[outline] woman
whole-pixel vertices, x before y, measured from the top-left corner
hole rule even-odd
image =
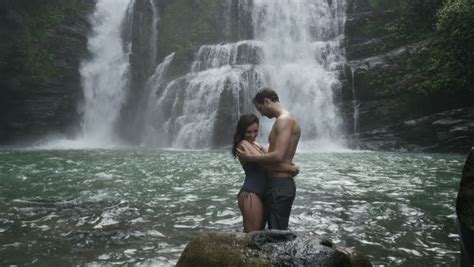
[[[254,163],[240,161],[245,173],[245,181],[238,195],[238,203],[243,217],[244,233],[262,230],[265,228],[266,220],[263,197],[266,188],[267,176],[264,166]],[[260,144],[256,143],[256,139],[259,131],[259,120],[254,114],[249,113],[241,116],[239,120],[234,135],[232,153],[236,158],[237,148],[243,148],[253,155],[267,153]],[[282,167],[282,171],[287,171],[292,172],[296,175],[299,170],[295,165],[286,165]]]

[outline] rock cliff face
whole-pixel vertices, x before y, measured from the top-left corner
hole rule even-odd
[[[422,77],[411,74],[414,67],[413,55],[424,49],[429,49],[430,41],[411,38],[392,30],[400,16],[400,1],[390,1],[348,0],[346,28],[346,47],[347,67],[345,73],[346,82],[343,90],[341,107],[347,124],[346,128],[353,139],[352,146],[365,149],[451,152],[466,153],[474,142],[474,132],[471,127],[474,123],[474,111],[470,102],[465,100],[473,95],[418,95],[408,91],[407,88],[416,83],[421,83],[430,77]]]
[[[54,133],[73,135],[79,123],[79,110],[78,104],[82,98],[81,81],[79,71],[80,60],[87,56],[87,37],[90,27],[88,20],[89,14],[94,10],[95,0],[69,0],[38,2],[23,0],[6,0],[0,2],[0,35],[2,39],[0,47],[0,65],[2,97],[0,99],[0,144],[9,144],[17,142],[31,141],[45,134]]]
[[[406,92],[409,85],[423,82],[430,78],[411,74],[417,63],[410,59],[418,52],[429,48],[431,40],[425,38],[411,39],[392,30],[400,15],[400,0],[347,0],[347,12],[345,49],[347,63],[343,76],[343,87],[340,97],[340,109],[344,117],[346,131],[353,147],[381,150],[408,150],[413,151],[466,152],[474,142],[472,95],[415,95]],[[80,125],[81,103],[83,96],[79,71],[80,61],[87,57],[87,38],[91,28],[88,19],[95,6],[95,0],[52,0],[42,3],[23,0],[6,0],[0,2],[0,67],[2,96],[0,100],[0,145],[34,140],[49,133],[57,133],[73,137]],[[124,24],[123,41],[131,44],[130,64],[131,68],[130,92],[121,112],[118,128],[126,141],[140,143],[140,132],[144,132],[144,110],[148,99],[163,93],[164,88],[159,88],[151,95],[147,94],[147,81],[154,74],[156,66],[169,54],[175,53],[163,79],[163,85],[175,80],[174,88],[188,86],[189,82],[185,78],[194,62],[205,61],[197,58],[201,47],[212,44],[217,51],[220,44],[234,44],[238,49],[236,65],[258,65],[261,51],[253,44],[238,41],[253,39],[253,28],[249,12],[252,0],[141,0],[135,2]],[[226,81],[218,102],[220,103],[211,134],[215,136],[212,146],[223,146],[230,142],[223,137],[232,135],[229,125],[237,120],[229,111],[240,96],[231,90],[230,81]],[[251,70],[242,73],[249,88],[258,87],[255,71]],[[165,99],[169,103],[183,97],[176,92],[176,99]],[[240,85],[248,94],[254,93]]]
[[[474,137],[472,131],[472,105],[464,100],[469,97],[421,96],[406,91],[407,85],[423,82],[427,78],[410,74],[414,63],[410,60],[413,54],[430,46],[430,40],[421,38],[411,39],[392,30],[400,16],[401,0],[347,0],[346,47],[347,66],[344,73],[340,107],[346,123],[346,131],[351,137],[353,147],[366,149],[453,152],[464,152],[470,148]],[[183,86],[187,85],[182,79],[189,71],[200,46],[207,44],[225,43],[253,39],[251,20],[239,7],[244,2],[251,5],[252,1],[227,0],[218,2],[210,0],[197,2],[189,0],[158,1],[160,17],[157,57],[158,62],[174,51],[175,56],[167,71],[167,82],[177,78]],[[224,90],[219,101],[218,114],[214,127],[214,146],[222,146],[229,142],[222,137],[232,134],[221,129],[230,129],[227,123],[235,121],[228,111],[235,108],[232,104],[235,100],[229,90]],[[255,64],[259,57],[255,55],[248,63]],[[143,91],[142,86],[133,86],[134,91]],[[447,126],[439,121],[452,121]],[[168,98],[167,103],[178,102]]]

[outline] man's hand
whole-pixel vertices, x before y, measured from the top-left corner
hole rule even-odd
[[[292,163],[291,166],[295,167],[294,168],[294,170],[292,174],[293,177],[297,176],[299,174],[300,170],[299,166]]]
[[[250,156],[248,151],[244,148],[246,147],[241,146],[237,148],[237,150],[236,154],[238,158],[242,161],[244,161],[244,162],[249,160],[249,156]]]

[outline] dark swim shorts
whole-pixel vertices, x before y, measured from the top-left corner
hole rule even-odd
[[[265,195],[268,226],[269,229],[287,230],[288,228],[289,219],[293,202],[295,198],[296,191],[296,187],[294,181],[292,177],[276,177],[268,179],[268,188]]]

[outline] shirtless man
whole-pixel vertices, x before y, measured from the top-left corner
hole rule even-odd
[[[237,149],[237,156],[243,161],[254,162],[267,166],[269,170],[269,177],[268,188],[265,195],[266,209],[268,213],[268,229],[287,230],[292,203],[295,197],[296,189],[294,181],[291,173],[283,171],[277,171],[277,167],[283,164],[291,164],[296,151],[301,131],[298,123],[294,117],[282,106],[275,91],[269,88],[262,88],[256,95],[253,100],[254,105],[261,115],[270,118],[276,118],[269,136],[269,146],[268,153],[257,155],[251,155],[246,150]]]

